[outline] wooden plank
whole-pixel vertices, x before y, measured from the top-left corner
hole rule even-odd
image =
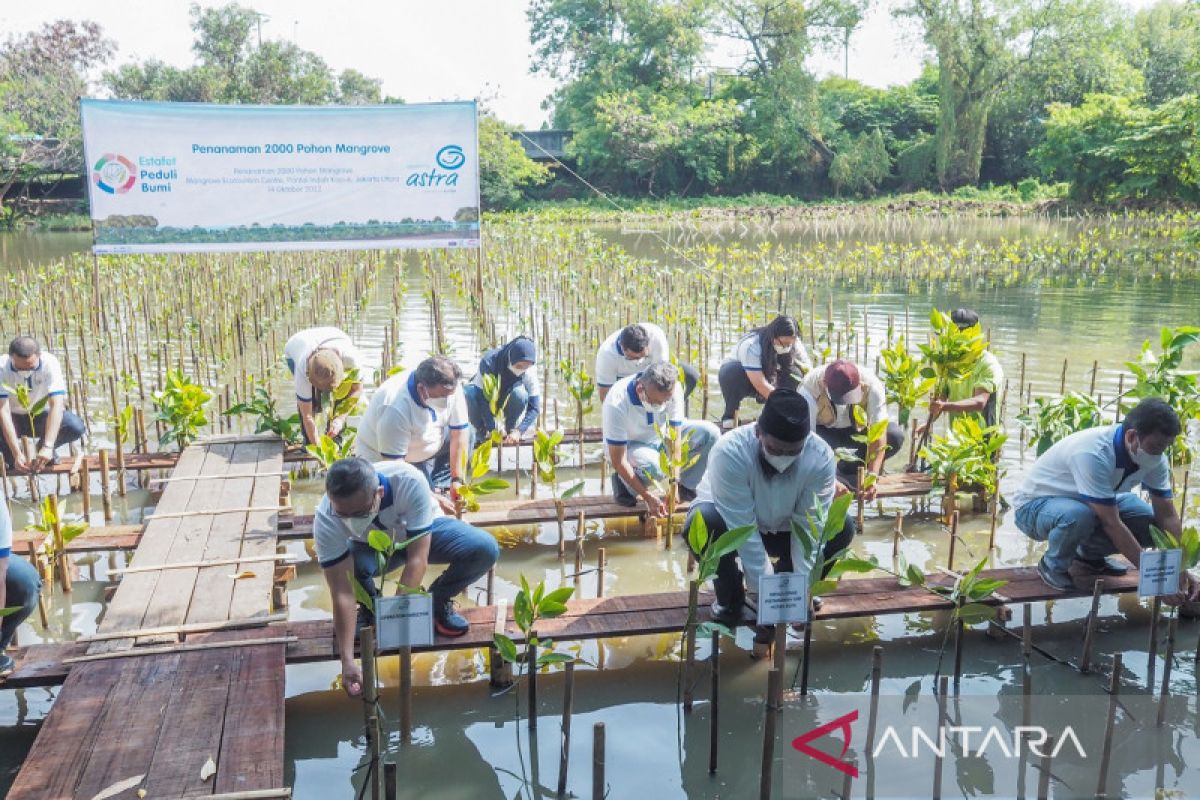
[[[229,606],[229,615],[236,617],[250,617],[270,613],[272,609],[272,595],[274,575],[272,570],[253,570],[255,577],[235,582],[232,588],[232,597]],[[266,512],[252,512],[247,515],[240,542],[240,555],[244,558],[254,558],[275,554],[278,547],[278,511]],[[277,476],[256,477],[251,497],[251,505],[261,506],[278,502],[282,479]],[[276,445],[261,455],[258,463],[263,471],[271,471],[282,467],[282,450]]]
[[[85,553],[118,550],[134,550],[141,540],[143,524],[127,525],[93,526],[67,544],[66,549],[68,553]],[[27,552],[30,543],[39,548],[46,535],[40,531],[26,529],[14,533],[14,549],[22,553]]]
[[[147,608],[140,627],[154,627],[181,624],[187,621],[187,612],[192,600],[198,573],[198,568],[185,568],[162,573],[147,603]],[[177,534],[165,558],[152,561],[146,558],[142,563],[152,564],[195,561],[203,559],[215,518],[208,515],[180,519]],[[248,481],[222,482],[197,483],[184,510],[191,508],[210,508],[227,501],[226,505],[244,502],[247,492],[238,490],[236,484]],[[206,446],[206,457],[201,474],[229,473],[235,448],[241,446],[231,443],[219,443]],[[135,557],[133,564],[137,565],[139,559]]]
[[[98,632],[108,632],[146,627],[143,623],[148,605],[157,585],[160,573],[147,573],[128,576],[122,580],[116,592],[108,604],[98,627]],[[170,551],[180,524],[180,520],[165,519],[148,522],[135,554],[147,562],[160,562],[166,558]],[[188,482],[169,485],[158,502],[158,509],[177,510],[186,507],[196,485]],[[200,474],[207,455],[203,447],[191,446],[180,456],[175,472],[185,475]],[[88,652],[107,652],[132,646],[133,641],[129,639],[94,643]]]
[[[237,659],[226,704],[224,726],[214,785],[215,792],[222,793],[275,788],[284,784],[285,649],[280,645],[248,648],[236,651]]]

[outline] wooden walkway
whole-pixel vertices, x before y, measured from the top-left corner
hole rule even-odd
[[[682,632],[687,620],[687,592],[678,592],[571,600],[563,617],[538,621],[538,636],[563,641]],[[920,587],[901,587],[893,577],[844,579],[835,592],[825,596],[823,608],[814,617],[818,621],[904,613],[950,611],[953,606],[946,599]],[[331,620],[311,620],[282,623],[236,633],[241,637],[287,638],[286,663],[337,660]],[[63,662],[86,652],[86,644],[67,643],[27,647],[17,655],[17,668],[8,680],[11,686],[50,686],[68,678],[71,665]],[[436,637],[433,646],[413,648],[416,652],[482,648],[491,646],[493,632],[502,631],[518,642],[522,639],[508,607],[501,624],[498,606],[472,607],[461,611],[471,624],[471,631],[459,638]],[[985,570],[982,577],[1007,581],[990,604],[1015,604],[1090,597],[1092,592],[1061,593],[1046,586],[1033,567]],[[1104,579],[1105,594],[1136,592],[1136,572],[1124,577]],[[701,592],[699,622],[711,620],[712,594]],[[234,635],[229,632],[189,637],[189,641]],[[932,583],[948,584],[951,579],[943,574],[930,577]]]
[[[274,565],[262,557],[276,554],[276,528],[281,476],[171,481],[146,526],[134,556],[135,572],[124,575],[97,631],[113,638],[71,645],[77,655],[109,655],[106,659],[71,664],[62,689],[8,795],[9,799],[91,798],[112,785],[139,775],[148,797],[184,797],[283,787],[283,750],[285,642],[270,642],[241,647],[236,642],[263,639],[263,628],[189,636],[186,647],[207,643],[208,649],[173,649],[155,654],[148,646],[175,643],[178,635],[138,635],[140,631],[269,616]],[[279,440],[253,437],[192,445],[178,458],[174,478],[282,472],[283,454]],[[200,774],[210,758],[217,770],[205,781]],[[199,562],[222,562],[206,566],[170,567]]]

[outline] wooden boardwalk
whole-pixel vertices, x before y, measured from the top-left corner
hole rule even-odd
[[[538,621],[538,636],[559,641],[625,637],[682,631],[687,621],[687,593],[680,591],[644,595],[570,600],[564,616]],[[814,616],[817,621],[906,613],[949,611],[953,607],[948,600],[920,587],[901,587],[893,577],[845,578],[834,593],[825,596],[823,608]],[[309,620],[275,624],[236,633],[241,638],[286,638],[286,663],[301,663],[336,660],[331,620]],[[86,653],[87,644],[67,643],[27,647],[17,655],[17,668],[8,680],[11,686],[51,686],[69,678],[71,665],[64,661]],[[519,642],[522,638],[508,606],[501,622],[499,606],[487,606],[462,609],[472,628],[463,638],[436,637],[432,646],[413,648],[416,652],[484,648],[491,646],[493,632],[500,630]],[[1046,586],[1032,566],[983,571],[983,577],[1008,581],[989,603],[995,605],[1091,597],[1091,591],[1061,593]],[[1111,594],[1134,592],[1138,586],[1136,572],[1125,577],[1104,579],[1104,591]],[[701,592],[699,622],[711,620],[712,594]],[[202,641],[234,635],[227,631],[188,638]],[[951,579],[943,574],[930,577],[932,583],[948,584]]]
[[[175,643],[177,634],[138,635],[140,631],[269,616],[274,564],[261,558],[274,555],[283,454],[279,440],[254,437],[192,445],[178,459],[173,478],[230,475],[224,479],[170,481],[138,544],[133,563],[137,571],[124,575],[98,629],[109,639],[72,645],[76,654],[108,658],[71,664],[62,689],[7,797],[15,799],[91,798],[112,785],[138,776],[149,797],[179,797],[282,788],[285,643],[272,641],[239,648],[236,643],[263,639],[263,628],[189,636],[186,647],[205,643],[209,649],[172,649],[149,656],[147,646]],[[205,781],[200,773],[210,759],[217,770]],[[217,561],[210,566],[172,566]],[[268,477],[231,477],[272,472]]]

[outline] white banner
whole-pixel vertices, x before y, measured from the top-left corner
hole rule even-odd
[[[253,106],[84,100],[80,101],[96,253],[250,251],[385,248],[479,247],[479,197],[477,115],[475,102],[369,106]]]

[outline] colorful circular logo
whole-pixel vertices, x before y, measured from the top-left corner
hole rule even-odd
[[[447,170],[456,170],[465,164],[465,156],[461,147],[457,145],[447,145],[440,149],[437,153],[435,158],[438,165]]]
[[[127,158],[121,155],[106,152],[96,163],[94,167],[93,178],[96,185],[99,189],[110,194],[120,194],[129,191],[133,186],[136,180],[136,169],[133,163]]]

